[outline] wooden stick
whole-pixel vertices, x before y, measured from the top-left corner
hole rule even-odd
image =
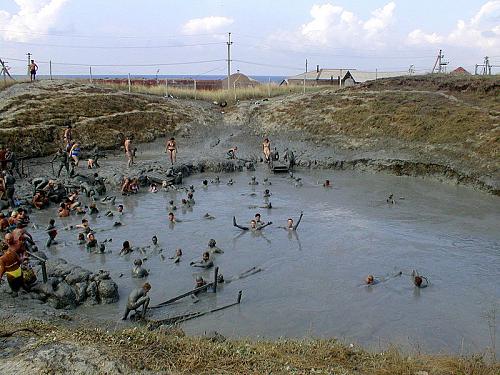
[[[213,288],[213,292],[216,293],[217,291],[218,279],[218,275],[219,267],[215,267],[214,276]]]
[[[213,283],[207,283],[207,284],[189,291],[177,296],[170,299],[155,306],[149,307],[151,309],[159,308],[174,302],[178,300],[188,296],[199,292],[204,291],[210,287],[213,287]]]

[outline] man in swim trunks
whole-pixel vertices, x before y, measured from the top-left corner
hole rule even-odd
[[[32,61],[31,59],[31,63],[29,64],[30,76],[30,81],[32,81],[36,80],[36,75],[38,70],[38,66],[33,59]]]
[[[150,301],[150,297],[147,295],[151,288],[151,286],[149,283],[145,283],[141,288],[135,289],[131,292],[128,298],[128,301],[125,312],[121,320],[125,320],[128,318],[128,314],[133,310],[137,310],[138,308],[142,306],[142,311],[141,316],[144,317],[146,313]]]
[[[169,155],[172,166],[176,161],[176,157],[177,151],[178,151],[176,142],[174,137],[173,137],[169,139],[166,144],[166,150]]]

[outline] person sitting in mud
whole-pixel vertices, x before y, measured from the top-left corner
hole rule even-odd
[[[134,178],[130,181],[129,188],[130,193],[137,194],[139,190],[139,182],[137,178]]]
[[[196,278],[195,285],[195,289],[201,288],[207,285],[206,281],[201,276],[197,276]],[[195,303],[199,301],[197,297],[201,292],[205,292],[207,291],[206,287],[205,289],[198,291],[194,292],[191,296],[192,299],[195,299],[194,303]]]
[[[69,217],[70,215],[70,211],[66,204],[63,202],[61,202],[58,211],[58,216],[61,218],[65,217]]]
[[[194,261],[190,263],[190,266],[194,267],[198,267],[207,269],[212,267],[215,265],[214,264],[210,257],[210,253],[207,251],[205,251],[202,256],[202,259],[203,260],[194,262]]]
[[[182,249],[178,248],[176,251],[175,256],[169,258],[169,259],[173,259],[173,263],[179,263],[183,254]]]
[[[22,262],[21,267],[22,272],[23,282],[26,288],[28,288],[28,289],[36,283],[37,279],[37,278],[36,274],[31,265],[29,261],[29,258],[25,258]]]
[[[98,244],[97,240],[92,232],[91,232],[87,234],[87,239],[86,248],[87,252],[97,252],[98,248]]]
[[[47,248],[54,244],[57,244],[57,240],[56,242],[55,239],[57,235],[57,230],[55,226],[55,221],[54,219],[50,219],[49,224],[46,229],[46,231],[49,237],[46,243],[46,246]]]
[[[226,156],[229,159],[237,159],[237,153],[238,147],[236,146],[234,146],[227,151]]]
[[[269,138],[266,137],[263,142],[262,144],[262,148],[265,162],[268,163],[270,159],[271,153],[271,143],[269,139]]]
[[[48,196],[49,201],[58,204],[64,200],[67,196],[67,193],[65,187],[60,183],[54,183],[49,193],[47,194]]]
[[[89,215],[96,215],[100,212],[99,211],[97,207],[95,202],[92,202],[89,206]]]
[[[15,250],[9,246],[8,250],[0,257],[0,281],[4,274],[8,275],[7,276],[7,281],[11,290],[13,295],[16,296],[21,287],[26,288],[22,275],[21,263],[21,259]],[[9,235],[8,233],[6,236],[6,240]]]
[[[264,198],[268,198],[272,195],[269,190],[270,189],[265,189],[263,196]]]
[[[417,271],[415,270],[413,270],[412,275],[412,280],[414,285],[418,288],[425,288],[430,285],[429,284],[428,280],[426,277],[419,275]]]
[[[51,163],[58,162],[58,170],[56,176],[59,177],[63,168],[65,169],[68,176],[71,176],[70,169],[70,162],[68,153],[66,153],[63,149],[59,148],[51,161]]]
[[[41,191],[37,191],[33,197],[32,199],[32,203],[33,207],[39,210],[41,210],[47,207],[49,203],[48,197],[46,196],[45,192]]]
[[[132,277],[139,278],[143,278],[148,276],[150,272],[143,267],[143,262],[141,259],[138,259],[134,260],[134,266],[132,272]]]
[[[192,192],[190,192],[189,191],[187,200],[189,204],[189,205],[193,206],[195,203],[194,196]]]
[[[326,179],[324,183],[323,182],[323,187],[327,188],[331,187],[331,184],[329,179]]]
[[[85,245],[86,243],[85,234],[83,233],[79,233],[77,239],[77,244],[80,245]]]
[[[9,226],[9,223],[8,219],[3,212],[0,212],[0,232],[5,233]]]
[[[170,200],[169,202],[168,211],[176,211],[177,209],[177,207],[175,205],[173,200]]]
[[[237,224],[236,219],[233,215],[233,226],[245,231],[249,230],[254,231],[259,231],[272,224],[272,222],[268,222],[259,226],[257,224],[256,220],[251,220],[250,223],[250,227],[245,227]]]
[[[208,243],[208,249],[205,251],[208,252],[211,254],[220,254],[224,253],[224,251],[218,247],[217,248],[215,239],[210,239]]]
[[[131,192],[130,187],[131,180],[127,177],[126,177],[123,182],[121,187],[121,191],[122,195],[126,195],[130,193]]]
[[[287,226],[285,227],[281,227],[281,228],[292,231],[296,231],[302,219],[303,215],[303,211],[301,211],[300,216],[296,224],[294,224],[294,220],[291,218],[290,217],[287,221]]]
[[[158,192],[158,188],[157,184],[153,183],[150,186],[149,191],[153,193],[157,193]]]
[[[204,179],[202,182],[202,187],[206,189],[208,186],[208,180]]]
[[[256,177],[254,176],[252,176],[251,179],[251,181],[247,184],[252,185],[258,185],[259,183],[260,182],[256,181]]]
[[[177,151],[178,151],[177,144],[174,137],[171,137],[166,144],[166,151],[169,156],[171,163],[172,166],[176,161],[176,159]]]
[[[79,197],[79,194],[77,190],[73,190],[68,196],[67,195],[66,202],[71,210],[77,210],[75,209],[81,205],[82,204],[78,201]]]
[[[145,283],[142,288],[134,289],[129,295],[127,304],[125,312],[121,320],[126,320],[130,312],[137,309],[142,306],[142,312],[141,317],[144,318],[150,301],[150,297],[146,294],[151,290],[151,286],[149,283]]]
[[[124,241],[122,247],[122,248],[119,253],[120,256],[126,255],[132,252],[133,250],[130,245],[129,241]]]

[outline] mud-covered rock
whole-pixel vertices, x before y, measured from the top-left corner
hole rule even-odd
[[[105,279],[100,281],[97,289],[98,293],[101,303],[107,304],[117,302],[119,298],[118,292],[118,288],[117,284],[113,281],[109,279]]]

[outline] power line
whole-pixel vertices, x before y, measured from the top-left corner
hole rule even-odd
[[[287,69],[302,71],[303,71],[303,68],[294,67],[277,65],[268,64],[255,62],[248,61],[242,60],[234,59],[231,61],[239,62],[245,64],[260,66],[270,67],[274,68]]]
[[[199,43],[189,44],[167,45],[145,46],[106,46],[74,45],[66,45],[48,44],[25,42],[12,42],[10,41],[6,43],[10,43],[35,46],[48,47],[72,48],[83,49],[149,49],[172,48],[193,47],[200,46],[204,46],[226,44],[223,42],[217,42]]]

